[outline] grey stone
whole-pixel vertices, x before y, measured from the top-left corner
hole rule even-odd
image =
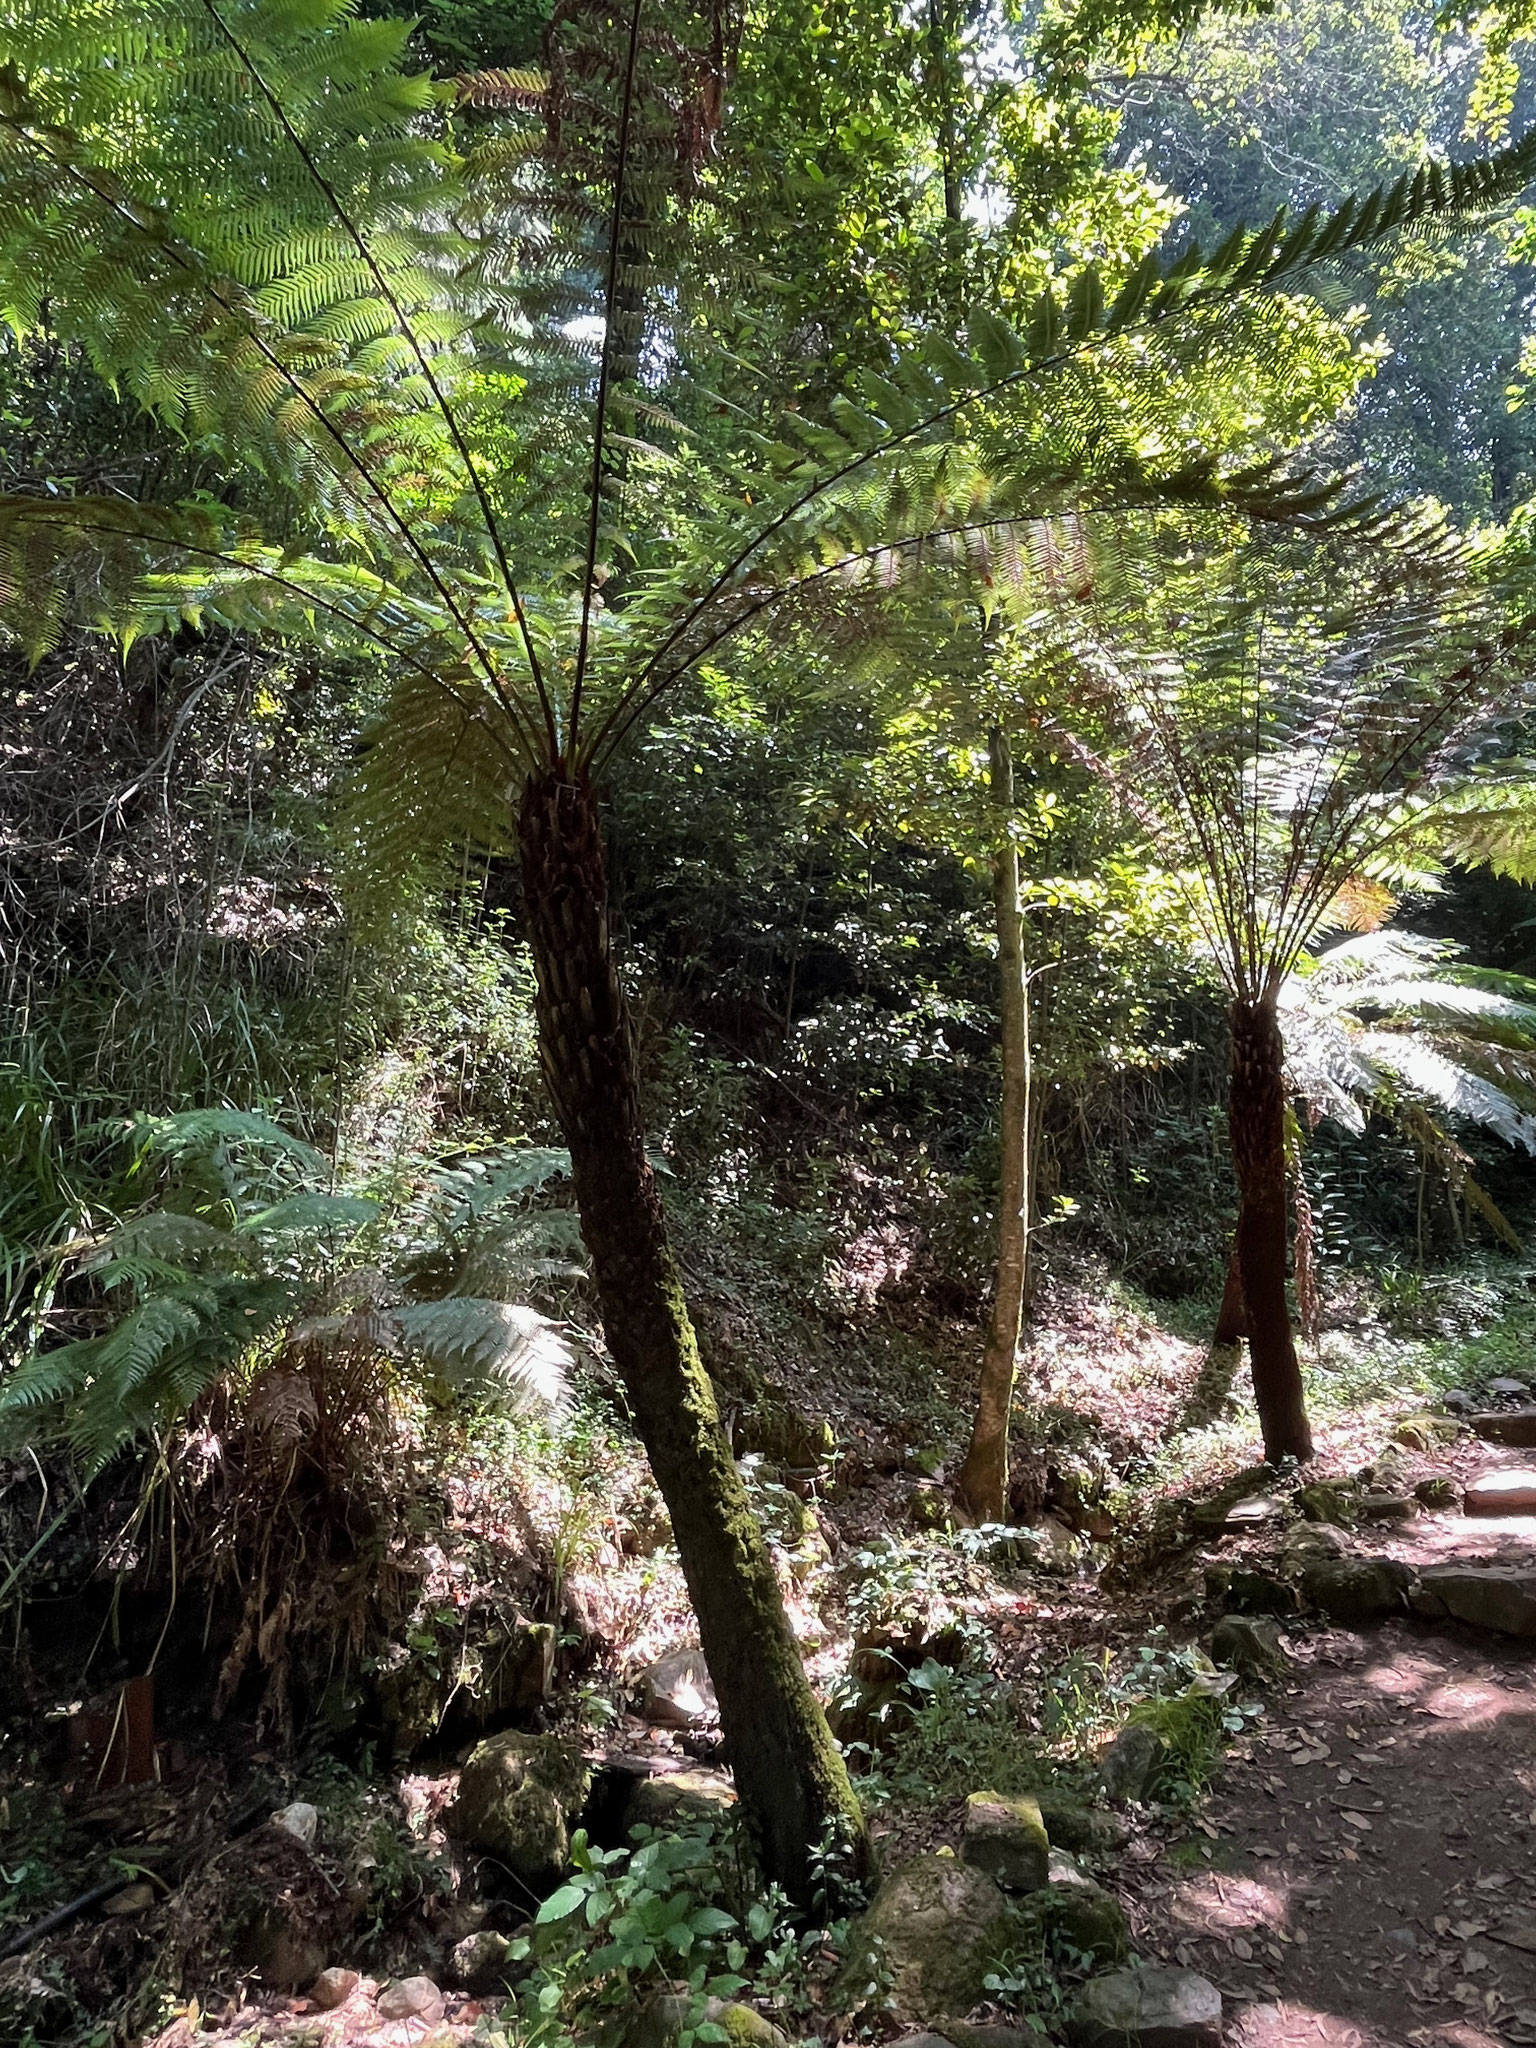
[[[1536,1513],[1536,1471],[1525,1469],[1503,1469],[1481,1473],[1467,1485],[1464,1495],[1465,1512],[1469,1516],[1504,1516]]]
[[[1470,1391],[1459,1387],[1446,1390],[1441,1399],[1441,1407],[1452,1416],[1468,1415],[1476,1410],[1476,1399]]]
[[[321,1971],[310,1986],[309,1997],[321,2010],[333,2010],[343,2005],[357,1988],[361,1980],[357,1971],[332,1965]]]
[[[1044,1792],[1037,1800],[1051,1846],[1076,1853],[1109,1853],[1124,1846],[1131,1833],[1127,1823],[1119,1816],[1064,1796]]]
[[[1378,1620],[1403,1610],[1412,1576],[1407,1566],[1391,1558],[1351,1556],[1321,1561],[1306,1568],[1301,1584],[1309,1600],[1331,1620],[1351,1626]]]
[[[1531,1392],[1530,1385],[1512,1377],[1496,1377],[1487,1384],[1487,1393],[1500,1398],[1528,1399]]]
[[[1413,1602],[1417,1611],[1430,1617],[1449,1616],[1474,1627],[1522,1637],[1536,1637],[1536,1565],[1477,1566],[1453,1563],[1426,1568],[1420,1575]]]
[[[1496,1411],[1471,1415],[1468,1420],[1473,1434],[1483,1440],[1523,1448],[1536,1447],[1536,1407],[1506,1411]]]
[[[1263,1678],[1283,1670],[1285,1661],[1281,1645],[1281,1631],[1274,1621],[1229,1614],[1218,1622],[1211,1636],[1211,1655],[1218,1664],[1223,1664],[1249,1679]]]
[[[1048,1883],[1050,1850],[1048,1836],[1037,1802],[1027,1797],[1008,1797],[988,1790],[969,1794],[962,1824],[961,1854],[966,1862],[990,1876],[1008,1891],[1032,1892]]]
[[[848,1956],[833,1989],[851,2001],[884,1971],[897,2015],[926,2023],[969,2010],[985,1996],[984,1978],[1008,1944],[1015,1917],[1001,1889],[984,1873],[952,1856],[934,1854],[917,1858],[891,1873],[880,1885],[870,1905],[850,1931]]]
[[[653,1724],[680,1729],[694,1729],[718,1718],[718,1702],[702,1651],[693,1648],[673,1652],[642,1670],[637,1681],[642,1715]]]
[[[1048,1882],[1051,1887],[1084,1888],[1098,1889],[1094,1881],[1075,1858],[1063,1850],[1051,1849],[1048,1865]]]
[[[1336,1525],[1314,1522],[1303,1522],[1286,1533],[1281,1552],[1282,1567],[1295,1570],[1327,1558],[1342,1557],[1350,1554],[1351,1546],[1348,1536]]]
[[[1145,1794],[1148,1783],[1161,1759],[1163,1744],[1155,1732],[1144,1725],[1131,1723],[1124,1727],[1098,1756],[1098,1776],[1100,1787],[1107,1798],[1119,1802],[1139,1801]]]
[[[1399,1955],[1413,1955],[1418,1949],[1418,1936],[1413,1928],[1406,1926],[1388,1929],[1383,1936],[1384,1944]]]
[[[466,1936],[454,1946],[451,1956],[451,1968],[454,1981],[472,1993],[500,1991],[505,1981],[510,1944],[508,1937],[491,1929],[483,1929]]]
[[[1411,1520],[1416,1516],[1418,1504],[1412,1497],[1392,1493],[1367,1491],[1361,1498],[1359,1508],[1361,1517],[1368,1520],[1401,1522]]]
[[[1222,1999],[1214,1984],[1190,1971],[1156,1966],[1118,1970],[1088,1982],[1080,1996],[1068,2030],[1079,2048],[1175,2048],[1218,2048],[1222,2030]]]
[[[387,2021],[415,2019],[432,2026],[443,2017],[444,2001],[442,1992],[430,1977],[417,1975],[394,1981],[377,1995],[376,2006],[380,2017]]]
[[[702,1768],[638,1778],[627,1802],[625,1812],[626,1829],[644,1824],[659,1829],[675,1829],[679,1824],[722,1821],[736,1804],[734,1785],[727,1774]]]
[[[1430,1512],[1444,1511],[1456,1508],[1461,1503],[1461,1490],[1453,1476],[1441,1473],[1427,1476],[1416,1483],[1413,1490],[1415,1499]]]
[[[1233,1569],[1227,1572],[1223,1598],[1228,1606],[1239,1613],[1263,1615],[1292,1615],[1298,1610],[1299,1602],[1295,1587],[1265,1571]]]
[[[296,1801],[271,1816],[273,1824],[291,1834],[307,1848],[314,1847],[318,1828],[318,1809],[310,1802]]]
[[[1052,1884],[1026,1901],[1025,1924],[1033,1923],[1079,1957],[1087,1957],[1094,1969],[1108,1969],[1124,1962],[1130,1948],[1129,1926],[1124,1910],[1114,1895],[1088,1879],[1073,1883]]]
[[[1345,1482],[1319,1480],[1299,1489],[1296,1495],[1297,1505],[1306,1520],[1338,1527],[1352,1527],[1357,1509],[1357,1496],[1352,1486]]]
[[[530,1736],[507,1730],[478,1744],[462,1769],[458,1792],[445,1817],[450,1830],[473,1847],[499,1854],[518,1878],[533,1888],[555,1884],[568,1867],[571,1828],[585,1801],[589,1787],[589,1773],[578,1746],[556,1735]]]

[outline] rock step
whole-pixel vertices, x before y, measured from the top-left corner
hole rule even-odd
[[[1467,1419],[1472,1432],[1482,1440],[1522,1448],[1536,1447],[1536,1406],[1511,1410],[1475,1413]]]
[[[1424,1568],[1411,1595],[1414,1610],[1427,1618],[1450,1617],[1476,1627],[1520,1637],[1536,1637],[1536,1563],[1486,1566],[1450,1563]]]
[[[1466,1486],[1464,1497],[1465,1512],[1470,1516],[1500,1516],[1536,1514],[1536,1471],[1528,1468],[1494,1469],[1479,1475]]]

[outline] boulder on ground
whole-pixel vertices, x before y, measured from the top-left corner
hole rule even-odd
[[[332,1965],[321,1971],[310,1986],[309,1997],[320,2010],[333,2010],[343,2005],[357,1988],[361,1980],[357,1971]]]
[[[561,1737],[504,1731],[477,1744],[463,1768],[457,1795],[444,1816],[450,1830],[469,1845],[499,1855],[522,1882],[534,1888],[558,1882],[568,1866],[571,1828],[587,1797],[591,1777],[578,1746]]]
[[[1222,2028],[1222,1999],[1214,1984],[1190,1971],[1157,1966],[1123,1969],[1090,1981],[1081,1992],[1068,2030],[1077,2048],[1219,2048]]]
[[[1133,1722],[1124,1727],[1099,1754],[1097,1770],[1100,1787],[1106,1797],[1121,1803],[1141,1800],[1162,1758],[1164,1744],[1152,1728]]]
[[[1130,1950],[1130,1931],[1126,1915],[1117,1898],[1079,1872],[1067,1882],[1053,1882],[1026,1900],[1021,1920],[1026,1927],[1037,1927],[1042,1934],[1087,1960],[1092,1969],[1107,1969],[1123,1963]]]
[[[511,1946],[508,1937],[492,1929],[483,1929],[466,1936],[455,1945],[451,1953],[451,1969],[453,1981],[470,1992],[479,1994],[496,1993],[504,1989],[509,1969],[508,1959]]]
[[[1318,1522],[1302,1522],[1288,1531],[1281,1548],[1280,1561],[1282,1569],[1295,1572],[1323,1559],[1349,1555],[1351,1550],[1350,1540],[1342,1529],[1334,1525]]]
[[[1355,1519],[1358,1504],[1355,1489],[1347,1482],[1320,1480],[1298,1489],[1296,1503],[1306,1521],[1340,1527],[1351,1527]]]
[[[640,2006],[622,2035],[624,2048],[674,2048],[685,2031],[697,2029],[702,2021],[720,2029],[726,2038],[727,2048],[791,2048],[787,2037],[771,2022],[748,2005],[712,1997],[703,2000],[685,1993],[658,1992]]]
[[[1254,1526],[1271,1518],[1278,1512],[1278,1503],[1263,1496],[1277,1475],[1269,1465],[1259,1465],[1237,1474],[1210,1497],[1187,1504],[1188,1517],[1193,1530],[1208,1535]]]
[[[1010,1797],[987,1790],[969,1794],[962,1824],[961,1854],[966,1862],[990,1876],[1007,1891],[1032,1892],[1047,1884],[1050,1853],[1049,1837],[1037,1802],[1026,1796]]]
[[[1401,1522],[1413,1519],[1417,1512],[1418,1502],[1410,1496],[1389,1491],[1367,1490],[1359,1500],[1359,1512],[1362,1519],[1380,1522]]]
[[[733,1434],[733,1450],[737,1457],[754,1453],[790,1469],[803,1470],[819,1466],[830,1456],[837,1444],[831,1424],[823,1417],[806,1414],[787,1401],[770,1397],[759,1400],[738,1417]]]
[[[1305,1569],[1302,1581],[1303,1592],[1328,1619],[1350,1626],[1382,1619],[1404,1610],[1412,1576],[1407,1566],[1396,1560],[1380,1557],[1348,1556],[1316,1562]]]
[[[737,1801],[732,1779],[723,1772],[700,1768],[637,1778],[626,1803],[624,1818],[626,1832],[639,1824],[670,1831],[687,1824],[720,1821],[727,1816]]]
[[[1536,1512],[1536,1470],[1511,1468],[1486,1472],[1475,1477],[1466,1487],[1464,1497],[1465,1513],[1470,1516],[1528,1515]]]
[[[967,2012],[985,1996],[984,1978],[1016,1935],[1016,1919],[1002,1891],[987,1874],[947,1854],[924,1855],[898,1868],[882,1881],[870,1905],[851,1928],[848,1956],[833,1991],[850,2005],[864,1995],[866,1986],[887,1978],[894,2010],[901,2017],[922,2022]]]
[[[1477,1405],[1476,1400],[1471,1391],[1457,1387],[1448,1390],[1441,1396],[1441,1406],[1448,1415],[1460,1418],[1475,1412]]]
[[[1211,1656],[1216,1663],[1225,1665],[1251,1680],[1273,1675],[1285,1668],[1281,1632],[1274,1620],[1256,1619],[1241,1615],[1228,1615],[1218,1622],[1211,1636]]]
[[[636,1684],[643,1718],[657,1725],[681,1729],[693,1729],[718,1718],[718,1701],[701,1649],[681,1649],[661,1658],[641,1671]]]
[[[1422,1411],[1403,1417],[1390,1432],[1390,1441],[1407,1449],[1423,1453],[1431,1450],[1442,1443],[1454,1440],[1460,1433],[1460,1424],[1451,1416]]]
[[[1461,1502],[1461,1490],[1453,1475],[1442,1473],[1428,1475],[1417,1482],[1413,1488],[1414,1498],[1431,1513],[1455,1509]]]
[[[1037,1801],[1051,1846],[1077,1854],[1089,1853],[1107,1854],[1122,1847],[1129,1838],[1130,1829],[1123,1818],[1062,1794],[1042,1793]]]
[[[1536,1447],[1536,1407],[1476,1414],[1468,1418],[1473,1434],[1483,1440],[1523,1448]]]
[[[386,2021],[417,2020],[428,2026],[435,2025],[444,2015],[444,2000],[442,1992],[433,1980],[422,1974],[394,1981],[378,1994],[376,2004],[379,2016]]]
[[[1417,1612],[1431,1619],[1448,1616],[1472,1626],[1520,1637],[1536,1637],[1536,1564],[1480,1566],[1450,1563],[1426,1568],[1421,1574],[1412,1601]]]
[[[1495,1397],[1527,1400],[1531,1392],[1530,1384],[1508,1376],[1495,1377],[1488,1383],[1487,1392]]]
[[[1291,1615],[1297,1612],[1300,1604],[1295,1588],[1285,1580],[1267,1571],[1234,1569],[1229,1573],[1224,1597],[1228,1606],[1239,1613],[1254,1615]]]

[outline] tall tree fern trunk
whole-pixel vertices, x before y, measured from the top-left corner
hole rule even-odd
[[[748,1503],[697,1348],[643,1137],[634,1036],[611,953],[605,861],[596,801],[588,780],[552,772],[529,781],[520,816],[520,848],[528,931],[537,977],[537,1015],[542,1066],[571,1156],[580,1221],[597,1285],[605,1333],[669,1514],[721,1711],[730,1762],[766,1875],[804,1903],[813,1885],[811,1853],[836,1825],[846,1830],[857,1869],[867,1867],[867,1836],[845,1767],[802,1668],[763,1535]]]
[[[1028,1270],[1031,1123],[1028,977],[1025,962],[1018,853],[1007,829],[1013,806],[1012,762],[1006,734],[995,728],[990,737],[991,796],[1000,833],[993,863],[994,903],[998,941],[1002,1066],[999,1237],[993,1312],[982,1362],[973,1431],[960,1477],[960,1492],[972,1512],[985,1522],[1007,1520],[1008,1441],[1016,1377],[1016,1364]]]
[[[1236,1248],[1247,1318],[1251,1368],[1266,1456],[1271,1462],[1287,1455],[1304,1461],[1312,1455],[1312,1443],[1286,1295],[1288,1209],[1285,1150],[1283,1046],[1273,1000],[1235,1001],[1231,1007],[1231,1062],[1229,1078],[1229,1128],[1240,1201]]]

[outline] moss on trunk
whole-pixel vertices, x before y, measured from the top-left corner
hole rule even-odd
[[[736,1785],[766,1874],[803,1903],[813,1889],[812,1851],[835,1829],[846,1835],[856,1872],[868,1866],[867,1837],[846,1769],[803,1671],[765,1540],[745,1494],[697,1347],[643,1136],[634,1037],[612,959],[604,853],[595,799],[588,780],[552,773],[529,782],[520,815],[520,843],[528,934],[537,974],[537,1013],[542,1066],[571,1156],[580,1219],[597,1286],[605,1333],[670,1517],[716,1691]]]

